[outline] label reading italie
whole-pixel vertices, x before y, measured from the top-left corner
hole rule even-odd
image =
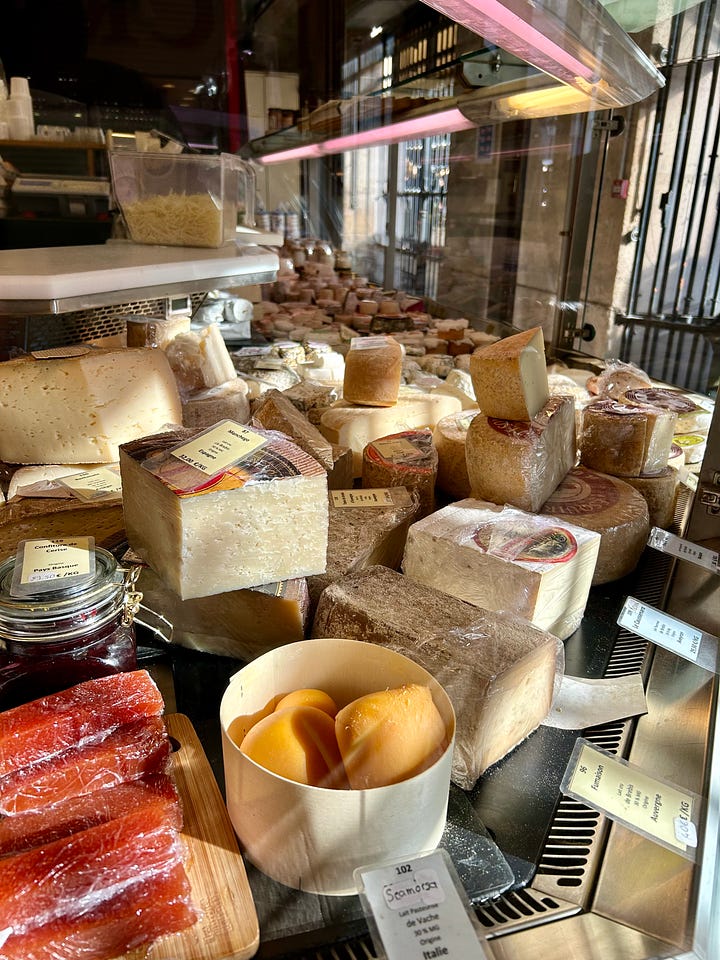
[[[394,502],[390,490],[386,488],[374,488],[372,489],[360,489],[338,490],[331,491],[331,502],[334,507],[383,507],[392,506]]]
[[[84,471],[57,479],[57,483],[66,488],[78,499],[94,502],[102,500],[117,499],[121,494],[121,481],[119,468],[107,467],[103,467],[88,471]]]
[[[451,860],[446,851],[439,850],[389,865],[363,867],[355,871],[356,882],[378,955],[393,960],[485,960],[489,957],[484,945],[483,937]]]
[[[578,739],[561,786],[561,791],[622,823],[635,832],[643,835],[691,860],[695,860],[697,843],[697,826],[699,815],[700,799],[696,794],[660,780],[582,739]]]
[[[95,574],[94,537],[77,537],[73,538],[41,539],[27,540],[20,543],[17,552],[12,586],[10,591],[11,595],[23,597],[40,592],[46,592],[62,586],[78,583],[91,578]]]

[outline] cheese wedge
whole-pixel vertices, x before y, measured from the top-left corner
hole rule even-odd
[[[486,416],[504,419],[530,421],[542,410],[549,398],[546,361],[542,328],[537,327],[502,339],[488,346],[479,348],[471,355],[470,372],[478,406]]]

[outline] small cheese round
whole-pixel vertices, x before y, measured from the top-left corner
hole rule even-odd
[[[677,470],[671,467],[667,467],[657,474],[622,478],[641,494],[647,503],[649,514],[649,523],[651,527],[658,527],[662,529],[668,529],[673,523],[675,514],[678,486],[678,475]]]
[[[393,784],[414,776],[431,766],[443,753],[447,745],[447,734],[443,720],[428,688],[419,684],[407,684],[402,686],[365,695],[353,701],[339,711],[335,721],[336,736],[349,782],[352,789],[365,789]]]
[[[343,387],[343,397],[345,401],[368,406],[392,406],[396,404],[401,380],[403,353],[401,345],[391,337],[354,338],[345,360]]]
[[[337,706],[332,697],[324,691],[313,688],[302,688],[291,692],[282,697],[275,706],[275,712],[279,711],[287,707],[300,705],[309,706],[319,709],[325,712],[330,716],[334,718],[337,713]]]
[[[601,533],[601,541],[593,581],[594,586],[621,578],[634,570],[646,545],[650,527],[648,506],[643,496],[626,482],[615,477],[579,466],[569,472],[538,512]]]
[[[458,501],[470,496],[470,487],[466,459],[466,438],[469,425],[480,410],[466,410],[459,413],[451,414],[440,419],[433,432],[433,441],[438,454],[438,466],[436,484],[440,490]]]
[[[428,429],[418,429],[392,434],[370,442],[364,447],[362,469],[362,488],[373,489],[401,486],[417,490],[420,502],[420,516],[425,516],[433,511],[435,506],[435,487],[438,465],[438,455],[432,439],[432,432]]]

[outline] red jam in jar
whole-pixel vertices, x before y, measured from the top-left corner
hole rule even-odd
[[[20,599],[11,595],[15,557],[5,560],[0,566],[0,710],[47,695],[85,680],[137,668],[136,643],[133,619],[141,598],[134,588],[138,567],[129,572],[120,568],[111,553],[95,547],[95,575],[79,586],[68,586],[59,581],[57,588]]]

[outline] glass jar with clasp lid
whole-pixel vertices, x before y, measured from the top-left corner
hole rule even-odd
[[[111,553],[99,547],[94,547],[94,571],[82,582],[65,582],[61,579],[20,597],[12,594],[17,558],[12,557],[0,563],[0,710],[41,697],[89,679],[133,669],[137,667],[134,619],[142,597],[134,588],[140,567],[121,568]]]

